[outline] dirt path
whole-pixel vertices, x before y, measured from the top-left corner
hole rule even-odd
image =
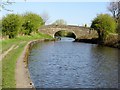
[[[24,66],[26,66],[24,61],[24,57],[26,53],[26,51],[30,42],[25,46],[25,47],[21,55],[17,61],[16,64],[15,76],[16,82],[16,88],[30,88],[28,89],[33,88],[33,85],[31,85],[32,83],[29,76],[28,68],[26,67]]]
[[[0,55],[0,61],[12,50],[15,46],[16,45],[12,45],[9,49]]]

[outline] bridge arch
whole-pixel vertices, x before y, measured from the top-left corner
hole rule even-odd
[[[64,30],[61,30],[54,32],[53,37],[55,38],[57,36],[63,36],[70,37],[76,39],[77,36],[76,35],[74,31]]]

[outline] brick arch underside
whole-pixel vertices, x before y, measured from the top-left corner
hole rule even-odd
[[[65,31],[70,32],[74,34],[75,38],[77,38],[77,37],[76,33],[72,30],[64,29],[60,29],[62,30],[58,30],[54,32],[52,36],[55,37],[55,34],[60,31]]]

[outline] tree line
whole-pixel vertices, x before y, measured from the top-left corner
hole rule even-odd
[[[5,36],[9,36],[9,38],[13,38],[19,35],[30,35],[32,33],[36,33],[38,29],[41,25],[45,25],[46,21],[48,21],[49,17],[48,14],[44,13],[41,16],[37,14],[29,12],[26,13],[22,15],[16,14],[9,14],[7,15],[2,18],[2,35]],[[119,33],[120,31],[120,1],[116,1],[118,2],[110,2],[108,7],[106,8],[111,12],[112,16],[108,14],[100,14],[96,16],[92,22],[91,27],[91,28],[95,28],[93,29],[97,30],[99,36],[99,40],[102,42],[104,42],[107,36],[111,33]],[[53,24],[54,25],[67,25],[67,22],[62,19],[60,19],[56,20]],[[8,4],[11,2],[5,2],[7,3],[3,3],[3,7]]]
[[[23,35],[32,35],[30,34],[38,32],[39,27],[45,24],[43,20],[40,15],[30,12],[28,12],[22,15],[16,14],[9,14],[3,17],[2,20],[2,35],[4,36],[8,36],[10,38],[15,38],[16,36]]]

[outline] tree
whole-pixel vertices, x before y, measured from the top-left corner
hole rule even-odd
[[[3,35],[7,35],[10,37],[8,38],[12,38],[16,37],[21,29],[21,28],[23,21],[22,17],[20,15],[16,14],[8,14],[7,16],[3,17],[2,22],[2,33]]]
[[[85,24],[84,27],[87,27],[87,24]]]
[[[120,33],[120,17],[118,20],[117,31],[119,35]]]
[[[112,14],[114,18],[118,19],[119,9],[119,3],[120,1],[116,0],[118,1],[110,2],[110,3],[108,7],[107,6],[108,9]]]
[[[118,19],[120,19],[120,0],[118,3]]]
[[[43,12],[41,15],[41,16],[43,20],[45,25],[47,23],[50,17],[48,13],[47,12]]]
[[[104,43],[104,41],[109,33],[114,33],[116,30],[116,22],[115,21],[110,15],[106,14],[100,14],[92,21],[91,28],[95,28],[93,29],[97,30],[99,37],[100,42],[103,43]]]
[[[66,21],[62,19],[60,19],[56,20],[53,24],[54,25],[67,25],[67,22]]]
[[[0,18],[0,39],[2,36],[2,20]]]
[[[24,14],[23,17],[24,18],[23,29],[25,30],[25,34],[29,35],[33,32],[36,32],[38,30],[40,26],[44,24],[43,19],[38,15],[34,13],[28,12]]]
[[[9,11],[11,11],[12,13],[13,10],[6,8],[6,6],[11,5],[14,3],[15,3],[14,0],[13,1],[9,0],[1,0],[0,5],[0,11],[4,10]],[[27,0],[23,0],[25,1]]]
[[[0,11],[4,10],[8,11],[12,11],[14,10],[7,9],[6,6],[11,5],[14,3],[15,2],[13,2],[9,0],[2,0],[1,3],[0,7]]]

